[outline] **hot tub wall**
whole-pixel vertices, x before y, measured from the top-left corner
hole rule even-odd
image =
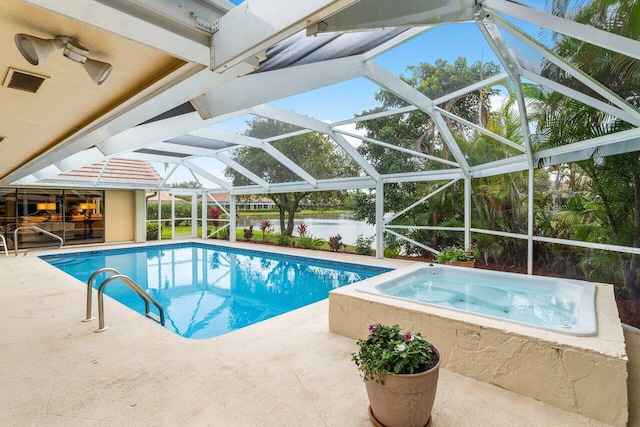
[[[597,295],[598,331],[597,337],[576,337],[434,307],[358,292],[353,285],[338,289],[330,294],[329,322],[331,331],[354,339],[367,337],[368,325],[373,323],[398,324],[404,329],[421,332],[437,346],[442,356],[442,368],[502,387],[520,394],[534,398],[568,411],[576,412],[611,425],[626,426],[628,414],[627,385],[627,362],[621,325],[617,315],[612,286],[598,285]]]

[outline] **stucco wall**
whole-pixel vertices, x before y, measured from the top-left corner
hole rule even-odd
[[[111,190],[105,192],[105,242],[114,242],[133,241],[135,238],[135,191],[115,191]]]
[[[367,333],[367,325],[373,323],[398,324],[404,329],[420,332],[438,347],[442,357],[442,368],[505,388],[519,394],[537,399],[568,411],[575,412],[608,424],[621,427],[627,425],[628,410],[627,389],[627,360],[621,324],[617,315],[612,285],[597,285],[598,336],[592,337],[575,337],[459,312],[357,292],[353,285],[331,291],[329,301],[329,324],[332,332],[353,338],[364,338]]]

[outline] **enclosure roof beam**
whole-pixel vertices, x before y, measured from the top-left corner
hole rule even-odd
[[[482,3],[483,7],[496,12],[500,12],[513,17],[539,26],[543,28],[547,28],[555,32],[584,41],[609,50],[640,60],[640,42],[583,24],[552,15],[538,10],[534,8],[522,5],[512,1],[502,0],[484,0]]]
[[[246,168],[225,155],[216,153],[213,157],[218,160],[247,178],[263,188],[264,190],[269,191],[271,187],[271,184],[258,176]]]
[[[481,32],[509,75],[514,84],[514,88],[519,114],[526,155],[528,160],[529,166],[533,168],[533,159],[529,128],[529,122],[527,116],[526,104],[522,90],[522,84],[520,76],[520,67],[511,52],[507,47],[502,35],[493,21],[493,13],[482,13],[483,18],[476,21]]]
[[[469,127],[477,131],[517,150],[521,152],[525,152],[526,150],[524,147],[500,135],[494,133],[484,128],[466,120],[439,107],[433,107],[441,114]]]
[[[635,128],[629,130],[623,131],[569,144],[540,151],[536,153],[536,158],[539,166],[548,166],[568,162],[573,162],[606,155],[617,154],[621,154],[640,150],[640,128]]]
[[[334,129],[335,132],[344,135],[359,139],[364,141],[400,152],[413,156],[422,158],[455,167],[460,167],[457,163],[453,162],[420,152],[414,150],[408,149],[384,142],[371,138],[339,129]]]
[[[290,0],[272,0],[268,1],[245,1],[224,15],[219,19],[218,30],[212,37],[210,68],[218,72],[223,72],[238,64],[258,55],[277,43],[315,23],[322,21],[333,14],[358,2],[358,0],[307,0],[300,2],[296,2],[293,8]]]
[[[504,30],[547,59],[576,79],[581,82],[612,103],[636,118],[640,117],[640,112],[637,110],[625,100],[598,81],[566,60],[560,57],[538,42],[508,21],[499,16],[495,16],[495,19]]]
[[[456,160],[463,170],[468,170],[468,164],[463,154],[454,139],[453,136],[439,113],[435,111],[433,101],[429,98],[405,82],[374,62],[369,61],[367,64],[367,72],[366,76],[372,81],[390,91],[400,98],[414,105],[429,115],[432,119],[440,132],[443,139]]]
[[[181,164],[191,170],[205,178],[217,184],[221,187],[231,191],[232,185],[228,182],[221,179],[214,175],[197,165],[187,160],[181,162]]]
[[[306,182],[274,183],[271,185],[270,192],[272,194],[291,192],[302,192],[325,191],[344,190],[363,189],[375,187],[376,183],[371,177],[355,177],[336,179],[317,180],[317,186],[313,186]],[[260,186],[253,186],[242,186],[234,187],[234,194],[239,195],[260,194],[265,192]]]
[[[308,33],[313,34],[319,31],[351,31],[398,27],[412,27],[433,24],[470,21],[474,19],[475,0],[443,1],[427,1],[418,2],[414,0],[398,0],[390,1],[368,0],[363,0],[343,11],[322,20],[322,23],[309,29]]]
[[[209,66],[211,35],[196,28],[195,18],[191,17],[192,24],[188,25],[183,19],[188,19],[185,10],[165,3],[163,12],[159,12],[150,7],[145,7],[144,2],[116,0],[104,1],[70,0],[22,0],[27,3],[73,19],[86,24],[150,47],[184,61]],[[219,10],[211,9],[212,13],[220,17],[223,13]],[[169,12],[173,18],[168,17]]]
[[[596,109],[634,125],[635,126],[640,126],[640,116],[636,115],[630,114],[628,112],[610,104],[599,100],[546,78],[538,74],[523,68],[522,70],[522,76],[560,93],[568,97],[572,98]]]
[[[252,108],[252,112],[257,115],[275,120],[284,122],[325,134],[329,135],[367,174],[377,181],[379,178],[379,174],[371,164],[359,153],[340,135],[335,133],[328,124],[318,120],[287,111],[265,104]]]
[[[404,43],[429,31],[437,27],[437,25],[433,25],[429,26],[409,28],[392,39],[364,53],[363,58],[365,61],[373,59],[378,56],[383,54],[399,45]]]
[[[278,99],[284,98],[362,76],[365,72],[364,62],[361,55],[350,57],[291,67],[277,70],[251,74],[219,86],[195,98],[192,102],[203,118],[209,118],[254,106]]]

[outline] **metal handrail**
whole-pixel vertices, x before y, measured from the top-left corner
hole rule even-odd
[[[155,305],[159,312],[160,318],[160,324],[164,326],[165,320],[164,311],[160,304],[142,289],[129,277],[121,274],[117,274],[104,280],[98,289],[98,306],[99,328],[94,332],[102,332],[108,329],[104,324],[104,308],[103,301],[104,299],[103,294],[105,286],[109,283],[115,280],[120,280],[130,287],[133,290],[144,300],[146,315],[151,318],[149,308],[149,302]]]
[[[18,257],[18,231],[24,229],[30,229],[38,231],[43,233],[56,239],[60,241],[60,244],[56,247],[58,248],[62,247],[65,241],[59,236],[55,234],[36,226],[19,226],[14,231],[14,242],[15,256]],[[26,251],[25,254],[26,256]]]
[[[112,268],[103,268],[96,271],[91,275],[87,282],[87,297],[86,314],[86,318],[81,321],[86,322],[91,321],[96,318],[92,316],[92,296],[93,282],[96,276],[100,275],[99,274],[108,272],[118,275],[122,274],[117,270]]]

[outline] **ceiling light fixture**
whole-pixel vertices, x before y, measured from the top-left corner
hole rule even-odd
[[[80,40],[71,37],[63,36],[58,36],[53,39],[45,39],[21,33],[14,36],[14,40],[19,51],[26,60],[33,65],[39,65],[45,61],[51,54],[63,48],[63,55],[73,61],[82,64],[94,83],[98,85],[102,84],[110,74],[113,68],[111,64],[104,62],[88,58],[89,51]]]

